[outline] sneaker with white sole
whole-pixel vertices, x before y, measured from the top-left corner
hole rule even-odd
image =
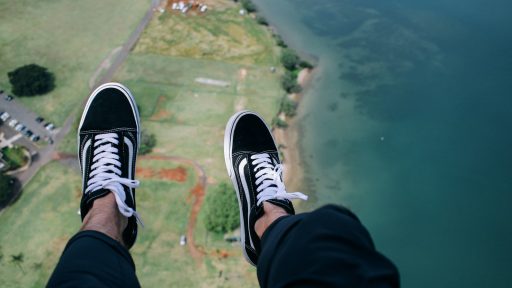
[[[278,150],[270,130],[261,117],[255,113],[248,111],[241,111],[232,116],[226,126],[224,142],[224,153],[227,170],[237,194],[240,210],[241,240],[243,254],[250,264],[257,265],[258,258],[260,251],[260,240],[255,231],[254,224],[263,214],[263,202],[265,201],[282,208],[291,215],[295,214],[291,199],[300,199],[307,200],[307,196],[299,192],[287,193],[282,178],[283,167],[280,160]]]
[[[139,181],[134,180],[136,158],[140,139],[140,122],[139,115],[135,101],[129,90],[124,86],[118,83],[106,83],[95,89],[89,98],[83,112],[78,131],[78,153],[82,176],[82,198],[80,208],[80,213],[83,220],[92,206],[94,200],[104,196],[111,192],[114,194],[118,208],[121,214],[128,218],[128,224],[122,235],[124,244],[128,249],[132,247],[137,237],[137,222],[142,223],[136,210],[135,193],[135,188],[139,186]]]

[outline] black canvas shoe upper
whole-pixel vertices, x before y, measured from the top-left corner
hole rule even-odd
[[[137,223],[140,219],[136,211],[135,194],[135,189],[140,183],[134,179],[136,158],[138,149],[140,134],[139,117],[135,102],[128,89],[120,84],[114,83],[107,83],[96,89],[91,95],[84,110],[79,128],[78,138],[79,148],[79,158],[83,181],[83,194],[80,208],[82,221],[92,206],[94,200],[104,196],[111,192],[114,194],[120,213],[128,218],[128,225],[123,234],[123,242],[129,248],[134,244],[137,234]]]
[[[257,114],[247,111],[243,111],[232,116],[226,127],[224,148],[226,164],[230,177],[237,192],[240,208],[241,236],[244,255],[250,264],[256,265],[260,249],[260,240],[254,229],[254,224],[263,214],[263,202],[266,201],[282,208],[291,215],[296,214],[290,200],[295,198],[308,199],[301,192],[287,193],[282,180],[282,167],[277,148],[270,130],[261,118]]]

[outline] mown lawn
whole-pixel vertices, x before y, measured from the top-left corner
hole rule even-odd
[[[57,163],[52,163],[41,169],[23,192],[21,196],[14,205],[5,209],[0,216],[0,255],[3,255],[0,261],[0,279],[2,279],[2,287],[43,287],[53,269],[68,238],[79,229],[80,218],[77,214],[80,198],[81,181],[78,173]],[[23,261],[20,267],[12,263],[12,256],[23,253]]]
[[[259,111],[269,122],[276,113],[281,93],[277,76],[264,67],[240,65],[209,60],[198,60],[157,55],[135,53],[129,56],[128,60],[116,76],[117,80],[127,85],[132,91],[140,108],[143,127],[156,135],[157,145],[155,152],[168,155],[178,155],[196,160],[204,167],[212,182],[227,179],[223,157],[223,137],[225,125],[230,116],[238,110],[247,109]],[[219,87],[202,84],[195,81],[199,77],[210,78],[230,82],[229,87]],[[240,76],[241,70],[245,70],[246,75],[243,80]]]
[[[0,88],[9,92],[10,86],[6,73],[26,64],[35,63],[46,67],[56,75],[56,89],[47,95],[27,98],[16,98],[34,111],[50,121],[56,122],[57,126],[61,125],[72,110],[77,108],[87,96],[89,90],[88,83],[97,68],[107,55],[114,49],[123,44],[143,16],[150,4],[150,0],[99,0],[77,1],[55,0],[51,1],[25,0],[10,1],[0,0],[1,19],[0,24]]]

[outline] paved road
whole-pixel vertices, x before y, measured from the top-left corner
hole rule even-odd
[[[104,83],[108,82],[112,79],[114,74],[124,61],[137,42],[141,35],[144,30],[149,23],[153,16],[157,8],[160,4],[162,0],[153,0],[151,5],[144,17],[125,43],[122,47],[120,52],[116,56],[112,62],[106,73],[95,83],[93,89]]]
[[[73,121],[76,119],[78,111],[74,110],[68,117],[64,123],[53,135],[54,145],[48,145],[40,149],[38,154],[34,156],[32,165],[25,171],[16,175],[20,182],[22,187],[27,184],[29,180],[33,177],[40,168],[51,161],[55,153],[55,149],[66,135],[70,132]],[[161,1],[162,0],[153,0],[151,5],[143,18],[129,38],[122,47],[122,49],[113,61],[111,66],[107,70],[103,77],[97,81],[96,85],[91,89],[93,90],[100,85],[111,80],[113,76],[120,66],[125,60],[129,53],[136,43],[144,30],[153,16]],[[20,111],[20,119],[25,119],[29,124],[31,116],[35,121],[36,117],[34,113],[25,108],[24,107],[26,115],[22,117]],[[87,99],[86,97],[80,107],[84,107]],[[19,106],[17,109],[21,109]]]

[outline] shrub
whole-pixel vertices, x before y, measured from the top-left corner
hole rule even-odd
[[[6,147],[1,151],[4,155],[4,160],[8,166],[9,171],[10,170],[15,170],[25,165],[28,161],[28,160],[24,152],[25,148],[24,148],[20,146],[14,146],[11,148]]]
[[[272,120],[272,126],[275,126],[279,128],[286,128],[288,127],[288,123],[287,122],[283,120],[278,117],[274,117]]]
[[[35,64],[30,64],[18,68],[14,70],[7,73],[10,82],[13,88],[12,90],[13,94],[20,96],[31,96],[45,94],[51,91],[55,88],[55,79],[54,75],[45,68]]]
[[[276,43],[277,45],[283,48],[287,48],[288,47],[286,43],[284,41],[280,35],[276,34],[274,34],[274,39],[275,37]]]
[[[250,13],[255,12],[257,11],[256,7],[252,2],[251,0],[241,0],[242,7]]]
[[[146,130],[142,130],[141,135],[141,141],[139,149],[139,154],[141,155],[149,154],[156,145],[156,138],[154,134],[149,134]]]
[[[11,194],[13,185],[13,180],[14,179],[9,176],[2,174],[0,174],[0,205],[7,203]]]
[[[261,15],[257,15],[256,17],[256,21],[260,24],[266,26],[270,25],[269,24],[266,19],[262,16]]]
[[[300,86],[297,82],[296,77],[293,72],[288,71],[282,76],[281,81],[281,85],[284,90],[289,93],[297,93],[301,91],[301,87]]]
[[[312,69],[314,66],[310,63],[304,60],[301,60],[299,64],[299,65],[301,68]]]
[[[283,49],[281,55],[281,59],[280,59],[283,66],[288,70],[294,70],[299,63],[299,58],[295,52],[293,50],[289,49]]]
[[[296,102],[292,100],[286,95],[285,95],[281,103],[281,107],[280,109],[286,116],[291,117],[295,116],[296,115],[296,111],[298,106]]]
[[[207,230],[216,233],[225,233],[231,231],[240,225],[239,218],[239,208],[236,194],[232,186],[224,182],[215,187],[216,188],[206,195],[205,204],[205,213],[204,224]]]

